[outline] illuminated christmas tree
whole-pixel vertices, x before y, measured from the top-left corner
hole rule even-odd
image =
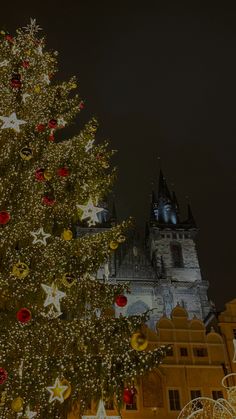
[[[143,325],[147,319],[147,315],[115,318],[113,305],[124,306],[127,302],[128,286],[96,279],[96,272],[124,240],[129,221],[113,227],[77,237],[75,226],[79,219],[89,227],[98,225],[103,211],[101,204],[111,190],[115,172],[109,165],[111,154],[106,143],[95,145],[96,120],[91,120],[79,134],[70,139],[59,141],[59,130],[69,125],[84,106],[78,94],[73,93],[77,86],[75,77],[64,83],[53,79],[57,69],[56,53],[44,51],[44,42],[34,19],[28,26],[17,31],[14,37],[2,31],[0,47],[0,78],[1,82],[0,107],[0,261],[0,322],[1,326],[0,353],[0,417],[6,419],[15,418],[22,414],[22,418],[64,418],[77,401],[82,415],[91,400],[105,399],[114,395],[118,408],[132,395],[131,385],[135,377],[158,365],[165,354],[167,348],[158,348],[152,351],[147,350],[148,343],[143,331]]]

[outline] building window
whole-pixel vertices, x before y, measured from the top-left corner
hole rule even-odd
[[[236,329],[233,329],[233,334],[235,340],[236,338]]]
[[[184,234],[184,238],[187,239],[189,238],[189,234]]]
[[[166,237],[169,238],[171,237],[170,234],[167,234]]]
[[[182,239],[183,238],[183,234],[181,233],[179,233],[179,239]]]
[[[161,237],[164,238],[165,238],[165,234],[161,234]]]
[[[133,385],[130,390],[132,391],[131,403],[126,403],[126,410],[137,410],[137,390]]]
[[[191,400],[193,400],[193,399],[201,397],[201,391],[199,390],[194,390],[196,389],[190,391],[191,395]]]
[[[177,234],[175,233],[173,233],[172,236],[173,239],[177,239]]]
[[[183,267],[183,262],[182,249],[180,244],[178,243],[171,243],[171,250],[173,265],[174,267],[179,268]]]
[[[223,398],[223,392],[220,390],[215,390],[213,391],[212,392],[212,396],[214,400],[216,400],[220,398]]]
[[[184,357],[188,356],[188,352],[187,348],[183,347],[181,347],[180,350],[180,355]]]
[[[193,348],[193,350],[194,356],[199,357],[206,357],[208,355],[207,350],[206,348]]]
[[[173,347],[169,347],[167,350],[166,355],[169,356],[173,356]]]
[[[191,396],[191,400],[198,398],[202,397],[201,396],[201,391],[199,390],[193,389],[195,390],[191,390],[190,392]],[[202,408],[202,404],[200,400],[199,400],[195,402],[194,405],[197,409],[201,409]]]
[[[180,398],[179,391],[177,390],[169,390],[169,400],[170,410],[181,410],[180,402]]]

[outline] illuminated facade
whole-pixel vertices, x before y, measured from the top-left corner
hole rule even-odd
[[[152,309],[149,325],[154,330],[156,323],[164,313],[169,317],[174,307],[179,304],[187,310],[190,318],[197,317],[203,320],[210,316],[214,309],[207,295],[209,283],[202,277],[195,242],[197,227],[189,205],[187,218],[181,222],[179,207],[175,194],[170,192],[162,172],[160,172],[158,194],[152,193],[152,199],[150,211],[150,218],[146,226],[146,237],[143,243],[135,236],[117,251],[110,263],[110,280],[123,281],[129,281],[131,288],[127,308],[120,310],[116,309],[117,315],[121,313],[125,315],[136,314]]]
[[[122,412],[122,419],[177,419],[181,409],[192,399],[199,397],[207,397],[215,399],[222,397],[227,398],[226,390],[220,385],[225,374],[236,371],[236,363],[232,362],[234,356],[233,340],[236,333],[236,299],[226,304],[226,310],[220,314],[216,325],[217,331],[212,327],[208,331],[202,320],[195,317],[190,319],[186,310],[178,304],[172,311],[170,317],[163,315],[156,325],[156,331],[147,328],[147,334],[149,341],[148,349],[152,349],[163,344],[173,344],[173,351],[154,372],[147,374],[136,383],[137,395],[133,405],[126,405]],[[108,402],[107,407],[108,417],[117,414],[116,410],[111,409],[112,405]],[[96,413],[96,405],[94,404],[90,413]],[[71,416],[70,419],[78,418],[78,416]]]
[[[112,255],[109,265],[100,269],[97,278],[105,278],[112,282],[129,281],[131,289],[127,306],[123,308],[116,307],[116,316],[137,314],[152,309],[147,331],[150,349],[165,344],[173,344],[173,352],[165,359],[158,369],[141,378],[136,384],[137,394],[132,405],[125,405],[122,414],[122,419],[177,419],[181,409],[192,399],[201,396],[215,398],[226,397],[225,389],[221,385],[222,377],[231,372],[236,372],[236,368],[233,339],[236,339],[236,299],[226,304],[226,310],[217,318],[214,306],[208,299],[207,292],[209,284],[202,278],[195,243],[197,228],[190,206],[185,222],[180,220],[179,206],[175,194],[170,193],[165,179],[161,171],[157,196],[153,192],[151,205],[150,218],[147,224],[145,240],[142,242],[135,234]],[[108,417],[117,414],[111,401],[106,405]],[[116,215],[114,208],[109,223],[116,223]],[[95,414],[97,405],[92,405],[88,414]],[[101,228],[109,228],[106,219]],[[69,419],[79,418],[76,414]],[[80,234],[86,233],[84,228]]]

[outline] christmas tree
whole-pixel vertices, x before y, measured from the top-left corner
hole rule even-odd
[[[125,397],[129,397],[129,389],[135,377],[158,365],[165,354],[167,348],[158,348],[152,351],[146,350],[148,343],[142,329],[148,315],[114,318],[113,305],[124,306],[127,302],[128,286],[97,279],[96,272],[124,240],[130,221],[125,222],[108,229],[91,229],[90,233],[78,236],[75,227],[79,220],[89,227],[98,225],[104,210],[101,204],[111,190],[115,172],[109,165],[111,154],[106,143],[95,145],[96,122],[93,118],[78,135],[63,141],[58,140],[59,130],[70,124],[84,106],[78,94],[73,93],[77,87],[76,79],[72,78],[67,82],[60,82],[53,79],[57,69],[56,53],[44,51],[45,41],[34,19],[29,25],[17,31],[14,37],[2,30],[0,48],[0,78],[1,82],[0,107],[0,227],[0,320],[1,324],[0,357],[0,417],[5,419],[18,417],[47,419],[65,417],[77,401],[81,415],[91,401],[114,396],[119,410]]]

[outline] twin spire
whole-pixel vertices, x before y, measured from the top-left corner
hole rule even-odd
[[[190,205],[188,203],[188,214],[187,218],[184,222],[180,221],[179,214],[179,206],[177,198],[174,191],[171,193],[169,189],[165,178],[163,174],[162,170],[160,170],[158,191],[157,196],[153,190],[152,193],[151,209],[150,220],[151,222],[155,222],[159,224],[163,224],[168,225],[173,227],[178,225],[181,229],[181,226],[187,226],[190,228],[195,228],[196,224],[192,213]]]
[[[150,222],[153,223],[164,226],[164,225],[172,228],[175,226],[181,228],[196,228],[196,224],[191,209],[190,204],[188,204],[187,209],[187,219],[183,221],[180,221],[180,215],[179,204],[176,196],[174,191],[170,192],[166,180],[163,173],[160,169],[159,180],[157,195],[153,190],[152,193],[150,213]],[[113,200],[110,211],[109,211],[104,204],[104,211],[100,214],[99,227],[110,225],[116,225],[117,221],[117,215],[116,208],[114,200]]]

